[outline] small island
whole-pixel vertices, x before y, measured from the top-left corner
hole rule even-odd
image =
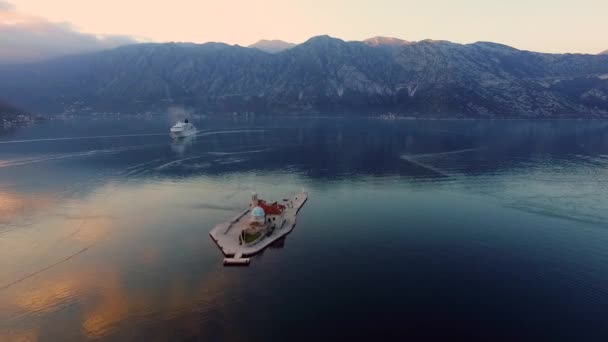
[[[262,199],[259,199],[257,193],[253,194],[249,207],[230,221],[218,225],[210,231],[210,236],[214,240],[225,256],[224,265],[248,265],[250,261],[248,257],[260,252],[275,241],[291,232],[295,226],[297,213],[306,201],[308,196],[307,192],[302,192],[288,199],[283,199],[281,203],[277,202],[269,203]]]

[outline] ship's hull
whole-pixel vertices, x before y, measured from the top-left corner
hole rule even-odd
[[[182,130],[174,130],[172,129],[170,133],[172,137],[178,139],[196,135],[197,131],[196,129]]]

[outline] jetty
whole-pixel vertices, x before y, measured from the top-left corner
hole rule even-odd
[[[303,191],[279,202],[270,203],[258,198],[257,194],[253,193],[249,207],[240,213],[231,220],[217,225],[210,231],[210,236],[220,249],[225,257],[223,262],[225,266],[247,266],[250,262],[250,257],[260,252],[277,240],[289,234],[295,226],[297,213],[303,206],[308,198],[308,193]]]

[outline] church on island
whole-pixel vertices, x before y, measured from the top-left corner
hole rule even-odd
[[[244,226],[239,237],[239,245],[252,245],[256,243],[265,236],[271,235],[274,230],[278,228],[282,228],[286,221],[284,214],[285,212],[286,206],[276,202],[269,204],[266,201],[259,199],[256,193],[253,193],[250,205],[250,215],[249,224]]]
[[[308,194],[303,191],[284,199],[279,203],[270,203],[258,198],[257,194],[253,193],[248,207],[229,221],[217,225],[211,230],[210,235],[225,256],[223,265],[248,265],[250,256],[260,252],[274,242],[291,232],[295,226],[297,213],[307,200]]]

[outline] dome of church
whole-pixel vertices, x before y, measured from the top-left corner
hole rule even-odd
[[[256,218],[261,217],[263,218],[265,216],[265,212],[264,209],[258,206],[256,207],[254,207],[251,212],[251,216]]]

